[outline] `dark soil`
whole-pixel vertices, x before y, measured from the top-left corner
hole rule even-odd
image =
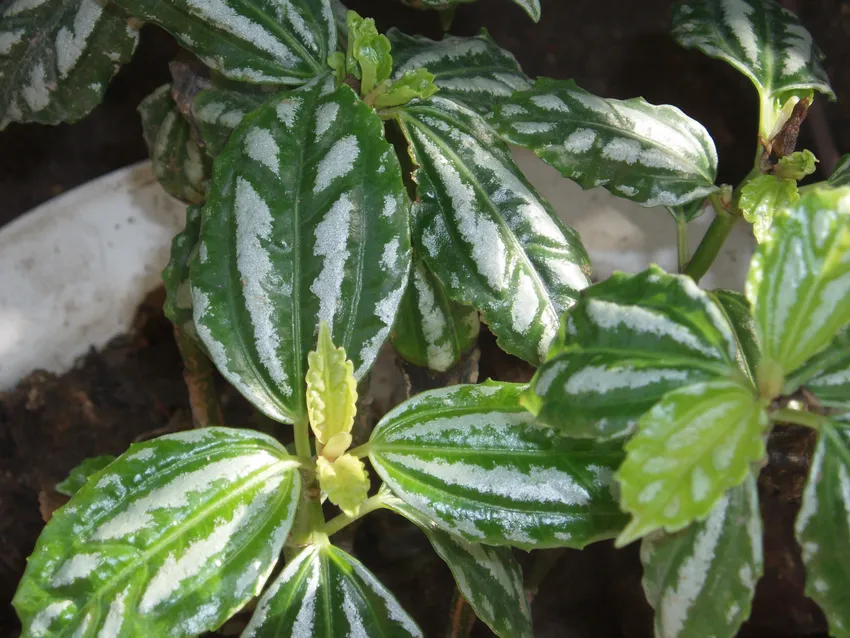
[[[83,457],[120,452],[133,441],[191,425],[180,362],[168,324],[160,314],[160,299],[142,307],[131,334],[116,339],[103,351],[90,353],[66,376],[35,372],[13,392],[0,397],[0,636],[17,635],[17,622],[8,604],[46,515],[63,501],[53,488]],[[716,142],[721,160],[719,180],[734,183],[750,169],[754,141],[756,98],[750,83],[727,65],[678,48],[667,34],[671,3],[666,0],[544,0],[542,24],[534,25],[508,0],[484,0],[459,7],[452,32],[468,36],[484,25],[499,43],[515,52],[527,74],[576,79],[579,85],[598,94],[622,98],[642,95],[651,102],[675,104],[707,126]],[[13,125],[0,134],[0,226],[59,192],[146,157],[136,107],[141,98],[169,79],[167,64],[179,50],[167,34],[150,25],[143,29],[139,51],[111,84],[104,103],[78,124],[53,127]],[[651,637],[651,612],[640,591],[640,566],[635,547],[615,552],[609,543],[598,543],[582,552],[566,551],[549,555],[553,566],[533,604],[537,636],[556,638]],[[766,574],[758,588],[752,616],[740,636],[772,638],[825,635],[825,621],[815,605],[801,595],[804,577],[792,532],[811,440],[806,433],[785,430],[771,440],[771,462],[759,484],[766,530]],[[347,541],[415,616],[429,637],[444,635],[453,587],[450,574],[419,531],[397,518],[380,514],[367,518]],[[799,142],[822,157],[821,169],[830,165],[829,141],[841,151],[850,151],[850,46],[850,0],[789,0],[783,3],[797,11],[827,56],[826,67],[841,103],[826,103],[804,128]],[[394,24],[408,31],[439,37],[438,17],[386,2],[351,0],[348,5],[377,19],[382,29]],[[499,353],[489,336],[482,338],[479,376],[513,380],[527,379],[528,367]],[[228,424],[251,426],[284,436],[284,430],[253,415],[240,397],[225,391]],[[816,145],[810,123],[817,118],[831,133]],[[490,635],[479,623],[474,635]]]

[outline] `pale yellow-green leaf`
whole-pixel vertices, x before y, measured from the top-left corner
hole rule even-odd
[[[347,432],[339,432],[331,437],[321,452],[321,455],[327,459],[332,461],[343,454],[351,446],[352,440],[352,435]]]
[[[311,427],[316,437],[324,445],[337,433],[351,431],[356,410],[357,392],[352,362],[347,359],[345,350],[334,346],[328,325],[323,321],[320,325],[316,350],[308,353],[308,369],[306,377],[307,389],[307,409]]]
[[[348,516],[356,516],[362,503],[366,500],[369,488],[369,480],[363,461],[349,454],[344,454],[332,462],[321,456],[317,460],[317,471],[320,485],[323,492],[327,494],[329,500],[336,505]]]

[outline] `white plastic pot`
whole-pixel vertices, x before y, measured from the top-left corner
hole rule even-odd
[[[160,272],[167,263],[171,238],[182,228],[184,207],[158,187],[147,162],[113,172],[64,194],[36,208],[0,230],[0,390],[9,389],[36,367],[60,374],[73,366],[74,361],[91,347],[100,347],[129,327],[137,307],[147,293],[160,284]],[[517,150],[516,157],[527,176],[550,201],[564,220],[578,230],[590,253],[596,278],[606,278],[616,269],[634,273],[655,262],[671,272],[676,270],[675,224],[663,209],[646,209],[597,189],[584,191],[526,151]],[[703,283],[708,288],[723,287],[741,290],[753,247],[752,235],[745,224],[738,225]],[[711,220],[710,213],[692,224],[693,247]]]

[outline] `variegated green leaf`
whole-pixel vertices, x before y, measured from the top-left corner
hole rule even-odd
[[[764,431],[768,424],[767,414],[753,387],[730,380],[719,379],[682,387],[667,394],[639,421],[637,434],[626,443],[627,457],[617,473],[621,496],[620,506],[633,517],[616,541],[622,546],[656,530],[675,532],[707,516],[726,489],[740,485],[749,474],[751,465],[761,461],[765,454]]]
[[[544,79],[538,80],[532,89],[514,95],[510,102],[497,106],[494,122],[502,135],[510,142],[532,150],[536,155],[585,188],[603,186],[613,194],[630,199],[644,206],[676,206],[704,198],[716,189],[717,156],[713,140],[703,126],[673,106],[655,106],[639,98],[624,101],[597,97],[581,89],[572,81]]]
[[[736,338],[728,319],[716,303],[687,276],[668,274],[654,266],[638,275],[616,273],[609,279],[586,290],[581,299],[564,318],[563,325],[547,359],[539,369],[522,401],[543,422],[561,430],[569,436],[603,439],[629,434],[639,418],[670,390],[702,381],[740,376]]]
[[[744,295],[736,291],[718,289],[708,293],[726,315],[728,321],[734,332],[737,343],[737,357],[739,366],[752,380],[756,380],[756,373],[761,354],[758,339],[757,331],[752,316],[750,304]]]
[[[499,638],[533,638],[531,614],[524,588],[522,570],[508,547],[495,547],[469,542],[456,535],[445,531],[396,496],[389,494],[384,499],[385,506],[400,514],[415,524],[424,532],[434,549],[446,563],[452,572],[459,590],[478,616]]]
[[[216,159],[213,185],[204,208],[199,255],[191,264],[194,317],[199,334],[220,371],[241,392],[269,417],[285,422],[306,418],[304,374],[320,320],[328,321],[335,343],[345,349],[359,381],[367,372],[388,336],[407,282],[410,257],[408,200],[395,153],[383,136],[383,126],[377,115],[346,86],[335,89],[331,76],[325,76],[300,89],[277,96],[245,119],[233,134],[226,151]]]
[[[439,96],[461,103],[483,115],[491,114],[496,104],[509,98],[514,91],[529,89],[530,83],[511,53],[498,46],[485,31],[474,37],[445,36],[443,40],[437,41],[420,36],[410,36],[392,27],[387,33],[392,45],[392,52],[395,65],[392,77],[397,80],[407,72],[424,68],[434,75],[434,83],[440,90]]]
[[[421,630],[402,608],[394,597],[360,562],[340,549],[327,544],[307,547],[293,559],[263,595],[249,624],[241,638],[325,638],[385,636],[389,638],[422,637]]]
[[[444,529],[470,541],[496,545],[510,545],[526,549],[561,546],[579,547],[617,534],[624,521],[613,493],[612,471],[623,458],[619,446],[565,438],[550,429],[536,424],[533,416],[519,407],[519,395],[527,386],[490,382],[478,385],[459,385],[422,393],[391,411],[378,423],[370,439],[370,459],[375,470],[399,498]]]
[[[773,175],[760,175],[745,184],[740,193],[738,206],[746,220],[753,224],[754,234],[758,242],[762,243],[768,239],[772,223],[776,214],[796,201],[799,197],[796,183],[794,179],[779,179]]]
[[[811,359],[793,375],[788,379],[783,394],[792,394],[801,385],[805,385],[806,389],[815,395],[822,406],[843,412],[850,410],[850,328],[845,328],[835,338],[825,350]]]
[[[234,130],[242,120],[246,114],[256,109],[267,99],[271,98],[273,94],[268,94],[211,87],[201,91],[193,98],[192,109],[199,137],[199,142],[207,155],[212,158],[217,157],[223,150]]]
[[[787,109],[784,115],[779,114],[794,92],[815,90],[834,97],[825,71],[820,62],[822,55],[797,17],[773,0],[686,0],[675,5],[673,11],[673,34],[678,43],[687,48],[695,48],[712,57],[724,60],[749,78],[759,91],[762,103],[762,136],[771,140],[790,114]]]
[[[766,394],[775,397],[784,376],[792,372],[828,345],[839,329],[850,321],[850,188],[827,188],[807,192],[793,205],[775,218],[770,238],[759,246],[752,260],[747,282],[747,295],[754,307],[754,314],[763,356],[759,382]]]
[[[111,455],[102,455],[93,457],[87,458],[78,465],[73,468],[66,479],[56,484],[56,491],[62,495],[72,496],[84,486],[90,477],[104,468],[117,458]]]
[[[162,273],[162,278],[166,294],[163,310],[167,318],[187,334],[194,339],[198,339],[193,319],[191,289],[189,279],[189,263],[197,251],[201,225],[201,205],[188,206],[186,212],[186,224],[183,230],[174,237],[171,244],[171,252],[170,261]]]
[[[473,2],[475,0],[399,0],[403,3],[419,9],[430,9],[443,10],[451,8],[458,4]],[[536,22],[540,20],[541,14],[540,0],[513,0],[513,2],[519,6]]]
[[[839,161],[832,174],[828,179],[827,183],[831,186],[836,187],[841,187],[850,186],[850,154],[845,154]]]
[[[391,338],[394,348],[406,360],[416,365],[440,372],[448,371],[458,363],[463,355],[475,345],[479,333],[480,325],[477,311],[451,301],[447,296],[442,286],[420,258],[414,256],[410,282],[401,303]]]
[[[136,445],[88,481],[51,519],[39,539],[13,602],[24,626],[24,636],[194,636],[216,628],[260,592],[273,567],[289,531],[299,497],[300,481],[295,460],[272,437],[246,430],[206,428],[166,436]]]
[[[834,421],[821,424],[818,441],[812,460],[807,483],[802,496],[802,503],[795,525],[796,536],[802,550],[802,557],[806,570],[805,594],[819,605],[826,615],[829,625],[829,635],[838,638],[850,638],[850,553],[848,549],[850,545],[850,431],[847,424]]]
[[[252,83],[298,85],[306,83],[327,69],[327,58],[336,48],[336,27],[329,0],[113,0],[136,18],[156,24],[170,32],[183,47],[193,52],[208,66],[229,78]]]
[[[187,120],[183,118],[172,99],[170,85],[166,84],[158,88],[141,102],[138,107],[142,121],[144,138],[147,144],[153,167],[153,173],[166,192],[182,201],[192,204],[204,201],[205,181],[205,169],[202,154],[196,138]]]
[[[413,236],[422,248],[421,254],[452,300],[479,309],[503,350],[536,364],[543,358],[556,331],[559,316],[577,300],[580,291],[589,284],[589,260],[576,232],[560,222],[549,204],[531,186],[514,163],[508,148],[478,114],[438,94],[428,100],[412,102],[396,112],[419,168],[415,173],[420,201]]]
[[[655,635],[659,638],[688,638],[694,636],[713,636],[717,638],[734,638],[743,622],[749,617],[755,587],[763,572],[762,526],[755,478],[751,474],[741,486],[730,490],[720,498],[708,518],[674,534],[659,532],[643,539],[641,546],[641,560],[644,568],[643,587],[648,601],[655,610]]]
[[[0,131],[10,122],[36,122],[46,124],[77,121],[91,111],[102,99],[110,80],[124,62],[130,59],[138,40],[138,30],[128,22],[128,17],[113,5],[95,0],[7,0],[0,11]]]

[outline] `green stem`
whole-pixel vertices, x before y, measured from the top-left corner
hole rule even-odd
[[[306,511],[299,507],[299,512],[297,518],[297,530],[294,536],[298,544],[306,544],[315,533],[322,529],[325,523],[320,498],[320,490],[315,473],[303,472],[302,477],[302,506],[306,504]],[[309,434],[309,424],[306,418],[295,422],[294,427],[294,439],[296,454],[303,459],[312,459],[313,455]]]
[[[677,240],[678,272],[683,273],[687,265],[688,255],[688,222],[681,216],[676,217]]]
[[[363,444],[348,451],[348,455],[349,454],[357,458],[364,458],[369,455],[371,446],[371,442],[367,442]]]
[[[346,514],[340,514],[326,523],[321,531],[329,537],[343,529],[353,522],[384,506],[383,499],[383,494],[379,493],[369,498],[361,504],[360,508],[357,515],[352,517]]]
[[[698,282],[707,272],[719,254],[738,218],[727,213],[718,212],[714,220],[706,232],[684,272]]]
[[[774,422],[789,423],[803,426],[818,430],[828,419],[820,415],[800,410],[789,408],[783,408],[772,412],[771,417]]]

